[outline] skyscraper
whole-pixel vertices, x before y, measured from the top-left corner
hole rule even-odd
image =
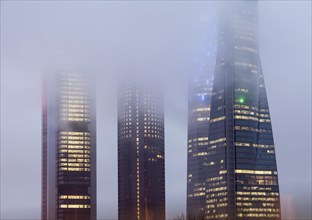
[[[216,68],[212,96],[209,129],[209,143],[207,152],[206,207],[206,219],[280,219],[280,205],[278,179],[274,144],[268,103],[259,54],[258,41],[258,1],[226,1],[220,7],[219,31]]]
[[[138,80],[130,80],[121,84],[119,91],[118,108],[118,214],[120,220],[165,220],[165,167],[164,134],[164,112],[162,91],[157,87],[146,81],[140,84]]]
[[[43,86],[43,104],[42,127],[42,220],[52,219],[63,220],[96,220],[96,142],[95,119],[95,110],[87,80],[80,74],[63,71],[52,76],[48,76],[44,79]]]
[[[206,195],[205,181],[206,165],[205,167],[207,153],[208,141],[209,141],[208,134],[210,111],[213,81],[216,59],[216,20],[214,7],[212,7],[209,13],[209,18],[204,19],[202,22],[205,27],[204,35],[200,41],[198,50],[196,52],[194,63],[194,71],[189,80],[188,116],[188,138],[187,171],[187,218],[190,220],[204,219],[205,213]]]

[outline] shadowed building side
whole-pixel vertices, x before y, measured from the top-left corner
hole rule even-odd
[[[95,119],[95,110],[92,99],[87,80],[80,74],[67,72],[63,71],[53,76],[46,76],[43,83],[42,147],[42,219],[73,220],[96,220],[96,142]]]
[[[164,134],[164,118],[163,95],[159,87],[153,86],[147,82],[140,84],[135,80],[131,80],[120,84],[118,102],[118,214],[120,220],[165,220],[165,167]]]
[[[206,219],[280,219],[280,201],[275,150],[268,104],[258,49],[258,1],[234,1],[221,4],[216,69],[213,88],[209,128],[209,143],[207,159],[209,162],[207,166],[206,193]]]

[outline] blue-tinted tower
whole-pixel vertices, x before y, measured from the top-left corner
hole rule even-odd
[[[212,96],[209,129],[209,143],[207,152],[206,181],[206,200],[205,219],[280,219],[280,202],[277,169],[271,122],[268,103],[259,54],[258,39],[258,1],[232,1],[220,3],[217,58]]]
[[[209,139],[208,134],[211,98],[212,94],[213,79],[214,75],[216,58],[216,21],[215,12],[212,8],[208,16],[201,21],[205,25],[205,30],[199,42],[199,48],[195,49],[194,71],[190,76],[189,82],[188,103],[188,128],[187,179],[187,219],[203,219],[205,214],[206,189],[205,185],[206,171],[205,165],[206,161],[208,143]]]

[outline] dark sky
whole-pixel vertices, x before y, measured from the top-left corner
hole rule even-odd
[[[138,70],[147,74],[158,74],[166,79],[165,115],[166,155],[166,193],[167,217],[172,218],[185,211],[186,199],[187,76],[195,70],[193,61],[200,43],[209,29],[206,20],[213,2],[159,1],[112,2],[90,1],[1,1],[1,192],[1,219],[40,219],[41,169],[41,73],[53,72],[57,69],[65,69],[85,72],[96,78],[97,98],[97,170],[98,218],[117,218],[117,128],[116,75],[123,73],[131,74]],[[276,149],[283,214],[287,217],[311,219],[311,33],[311,1],[260,1],[259,6],[260,53],[271,113]]]

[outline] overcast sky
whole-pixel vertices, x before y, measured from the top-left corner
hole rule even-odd
[[[204,19],[209,15],[211,2],[163,1],[108,2],[94,1],[1,1],[1,186],[1,219],[40,219],[41,173],[41,74],[59,69],[82,71],[96,77],[97,97],[97,171],[98,219],[117,219],[117,128],[116,75],[127,72],[132,73],[136,70],[150,74],[158,74],[166,78],[165,114],[166,156],[166,195],[167,217],[172,218],[185,211],[186,201],[187,76],[195,71],[194,60],[201,41],[209,29]],[[287,217],[311,219],[311,40],[311,1],[260,1],[259,6],[260,54],[270,108],[276,149],[283,214]]]

